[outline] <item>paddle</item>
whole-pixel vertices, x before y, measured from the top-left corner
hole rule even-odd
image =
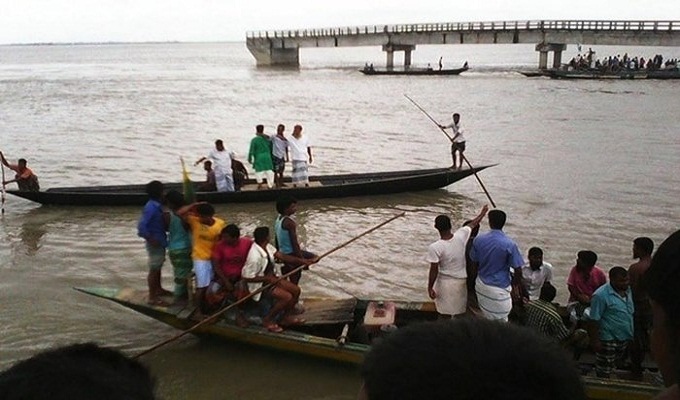
[[[301,270],[308,266],[304,264],[277,278],[274,282],[267,284],[252,292],[247,296],[225,307],[201,321],[197,323],[190,328],[143,351],[132,357],[134,360],[180,338],[192,332],[201,326],[213,321],[227,311],[241,304],[252,297],[268,289],[272,286]],[[381,223],[353,238],[341,244],[319,256],[318,260],[322,259],[336,251],[346,246],[362,237],[403,216],[406,212],[402,212]]]
[[[4,215],[5,213],[6,192],[5,187],[5,170],[4,166],[1,162],[0,165],[1,170],[2,168],[2,182],[1,203],[2,203],[1,210],[1,214]]]
[[[472,171],[474,175],[490,202],[493,207],[496,208],[496,204],[495,204],[485,186],[479,177],[475,169],[464,155],[460,153],[461,157]],[[411,98],[405,94],[403,95],[422,112],[442,131],[452,143],[454,139],[442,128],[438,122],[434,119],[416,102]]]

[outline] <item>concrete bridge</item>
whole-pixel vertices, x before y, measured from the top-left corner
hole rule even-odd
[[[680,21],[585,21],[563,20],[542,20],[538,21],[511,21],[386,25],[271,31],[251,31],[246,34],[247,47],[256,60],[258,66],[299,66],[299,49],[303,47],[330,47],[381,46],[386,55],[386,66],[391,69],[394,65],[394,51],[404,51],[404,67],[410,66],[412,53],[418,44],[436,45],[459,44],[501,44],[534,43],[539,54],[539,68],[548,68],[548,53],[553,52],[553,68],[561,65],[561,55],[567,44],[643,46],[680,46]]]

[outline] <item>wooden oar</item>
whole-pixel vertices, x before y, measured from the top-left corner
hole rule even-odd
[[[247,296],[225,307],[201,321],[197,323],[190,328],[143,351],[132,357],[134,360],[178,339],[192,332],[201,326],[213,321],[223,314],[227,311],[246,301],[252,297],[268,289],[272,286],[301,270],[308,266],[304,264],[279,277],[273,282],[263,286],[252,292]],[[402,212],[345,242],[322,254],[318,259],[320,260],[338,250],[348,245],[362,237],[403,216],[406,212]]]
[[[2,168],[2,182],[1,203],[2,203],[1,210],[1,214],[4,215],[5,211],[6,194],[5,185],[5,170],[4,166],[1,162],[0,165],[1,170]]]
[[[485,186],[479,177],[475,169],[464,155],[460,153],[461,157],[472,171],[474,175],[490,202],[493,207],[496,208],[496,205]],[[420,105],[407,95],[405,93],[404,96],[422,112],[446,135],[449,140],[453,143],[453,139],[441,126],[435,119],[431,117],[427,111],[423,109]]]

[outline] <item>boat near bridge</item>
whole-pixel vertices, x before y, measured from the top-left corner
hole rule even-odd
[[[358,70],[366,75],[412,75],[419,76],[458,75],[468,70],[470,67],[464,66],[464,67],[452,69],[415,68],[393,69],[383,69],[365,68]]]

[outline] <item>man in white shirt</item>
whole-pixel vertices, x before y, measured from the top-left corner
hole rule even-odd
[[[227,150],[224,146],[223,141],[219,139],[215,141],[215,148],[211,151],[207,157],[200,158],[195,164],[196,165],[207,159],[213,160],[212,161],[215,174],[216,188],[218,192],[231,192],[235,191],[234,182],[232,172],[232,160],[235,156],[234,152]]]
[[[543,261],[543,252],[541,248],[537,247],[531,247],[528,252],[528,262],[522,266],[522,286],[531,301],[539,299],[542,286],[546,283],[550,283],[552,281],[553,271],[552,265]]]
[[[301,125],[295,125],[291,138],[288,139],[292,162],[292,175],[291,175],[293,187],[295,187],[299,184],[304,184],[305,186],[309,186],[309,166],[313,161],[311,146],[309,144],[307,137],[302,135],[302,129]]]
[[[455,113],[452,115],[453,121],[451,124],[445,126],[443,125],[439,125],[440,128],[443,129],[451,128],[453,134],[451,148],[451,153],[453,161],[452,169],[462,168],[464,159],[464,155],[465,147],[466,140],[463,134],[464,133],[463,129],[460,124],[460,114]],[[460,154],[459,155],[459,163],[457,160],[456,153]]]
[[[434,226],[440,234],[440,239],[429,246],[426,261],[430,263],[428,286],[428,295],[434,300],[437,311],[443,319],[465,314],[467,303],[467,280],[465,249],[473,228],[478,225],[488,210],[488,206],[485,205],[477,216],[464,226],[453,232],[450,218],[445,215],[436,216]]]

